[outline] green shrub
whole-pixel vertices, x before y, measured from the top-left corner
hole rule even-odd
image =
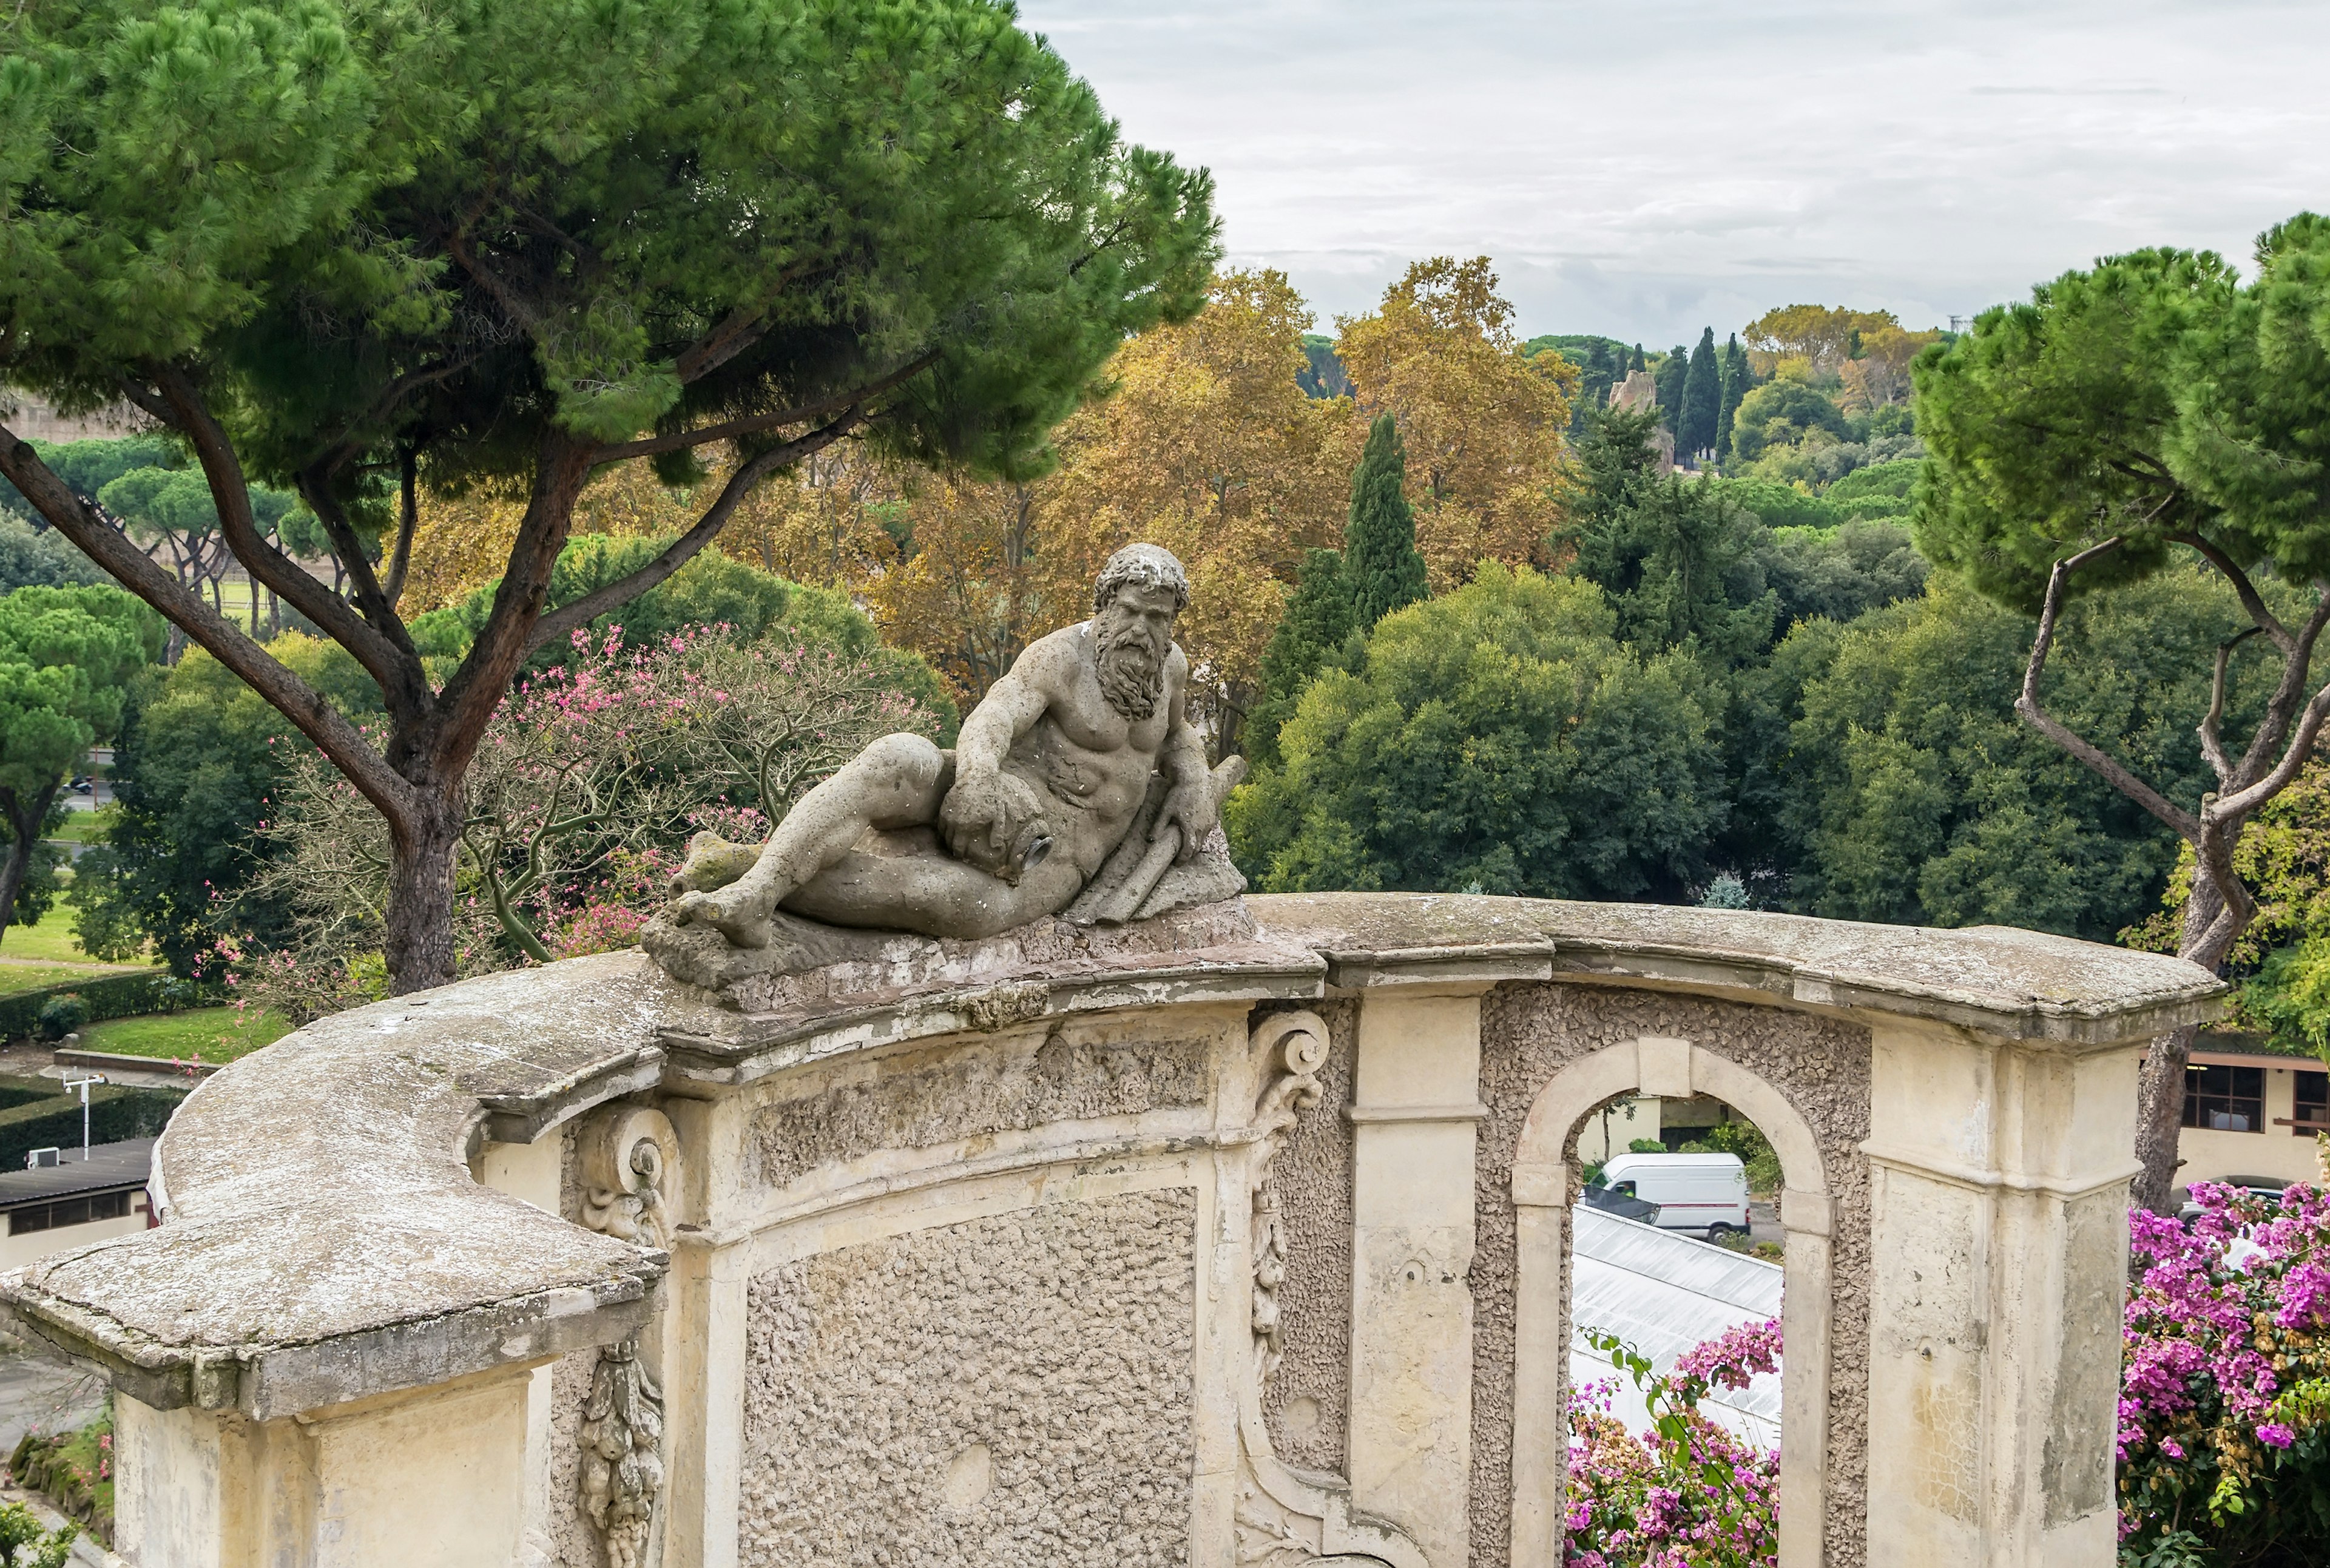
[[[1784,1179],[1779,1159],[1760,1130],[1747,1121],[1729,1121],[1710,1126],[1701,1138],[1685,1144],[1681,1152],[1729,1154],[1738,1155],[1744,1164],[1750,1193],[1769,1194],[1778,1192]]]
[[[43,1038],[51,1041],[59,1041],[82,1027],[89,1021],[90,1008],[85,1000],[75,992],[51,993],[43,1005],[38,1019],[38,1030]]]
[[[78,1430],[44,1436],[28,1430],[11,1455],[7,1468],[18,1485],[39,1493],[109,1548],[114,1541],[113,1420],[109,1404],[98,1420]],[[0,1516],[0,1563],[20,1562],[60,1568],[77,1529],[70,1524],[52,1535],[11,1534],[8,1521]],[[11,1554],[18,1544],[33,1544],[35,1554],[23,1559]],[[55,1544],[57,1555],[47,1554]]]

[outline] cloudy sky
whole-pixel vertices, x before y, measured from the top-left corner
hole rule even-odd
[[[2245,260],[2257,232],[2296,210],[2330,206],[2330,8],[2323,0],[1022,0],[1022,13],[1095,88],[1131,137],[1214,170],[1230,261],[1284,269],[1327,319],[1369,308],[1410,258],[1442,252],[1493,256],[1526,333],[1593,330],[1662,347],[1713,324],[1719,337],[1773,305],[1805,301],[1893,309],[1914,328],[2023,294],[2032,282],[2115,252],[2154,243],[2212,247]]]

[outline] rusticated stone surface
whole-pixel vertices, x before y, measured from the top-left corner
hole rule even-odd
[[[1019,1568],[1179,1568],[1188,1556],[1192,1468],[1195,1193],[1184,1187],[1056,1204],[842,1248],[767,1271],[750,1284],[739,1562],[762,1568],[817,1568],[844,1564],[971,1563]]]
[[[1871,1265],[1869,1162],[1858,1146],[1869,1135],[1871,1049],[1869,1032],[1858,1025],[1790,1010],[1636,990],[1558,983],[1501,985],[1482,1001],[1481,1097],[1490,1111],[1477,1145],[1473,1390],[1471,1550],[1474,1563],[1504,1563],[1510,1553],[1515,1327],[1516,1232],[1510,1174],[1521,1126],[1539,1090],[1563,1067],[1604,1049],[1646,1035],[1681,1039],[1748,1069],[1782,1093],[1810,1126],[1820,1149],[1833,1208],[1828,1486],[1824,1560],[1829,1568],[1861,1568],[1866,1563],[1866,1418]],[[1575,1162],[1577,1128],[1571,1128],[1563,1155]]]
[[[801,1097],[764,1106],[753,1116],[749,1158],[753,1174],[764,1185],[781,1187],[809,1170],[878,1151],[930,1147],[966,1136],[1205,1103],[1209,1088],[1209,1037],[1199,1032],[1146,1039],[1080,1021],[978,1046],[933,1049],[857,1065]]]
[[[1357,1003],[1339,1001],[1316,1006],[1331,1028],[1331,1048],[1319,1073],[1319,1102],[1302,1112],[1271,1167],[1281,1202],[1281,1221],[1286,1242],[1286,1278],[1280,1288],[1283,1360],[1264,1394],[1263,1408],[1275,1455],[1293,1465],[1339,1475],[1344,1474],[1350,1356],[1353,1144],[1345,1111],[1354,1099]]]
[[[600,1353],[595,1349],[566,1355],[553,1366],[550,1446],[546,1484],[546,1513],[544,1522],[551,1562],[558,1568],[601,1568],[604,1557],[599,1536],[583,1516],[580,1493],[581,1468],[580,1428]]]

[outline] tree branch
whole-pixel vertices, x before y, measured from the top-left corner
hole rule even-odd
[[[2038,689],[2060,616],[2068,581],[2073,572],[2120,546],[2125,541],[2117,536],[2074,556],[2056,562],[2051,571],[2043,607],[2021,693],[2014,705],[2017,712],[2049,739],[2190,842],[2198,841],[2201,822],[2174,804],[2124,766],[2046,713],[2041,702]]]
[[[2324,686],[2307,704],[2274,768],[2263,777],[2237,791],[2221,795],[2203,808],[2203,817],[2210,822],[2239,822],[2259,809],[2295,778],[2311,752],[2325,720],[2330,720],[2330,685]]]
[[[646,566],[541,617],[535,629],[528,651],[564,638],[582,626],[665,581],[715,537],[737,505],[766,476],[842,438],[866,421],[864,410],[853,406],[837,420],[791,442],[766,450],[743,464],[695,526]]]
[[[765,312],[762,307],[739,307],[677,356],[674,371],[683,385],[690,384],[715,369],[752,346],[762,335]]]
[[[413,544],[417,531],[417,455],[410,446],[400,448],[400,507],[398,536],[391,559],[388,581],[384,586],[384,599],[391,613],[395,613],[407,578]]]
[[[939,352],[934,347],[867,385],[816,402],[765,414],[748,416],[715,424],[605,447],[597,455],[601,463],[656,455],[754,434],[807,422],[863,403],[905,382],[936,361]]]
[[[2326,626],[2330,626],[2330,587],[2316,584],[2317,603],[2311,615],[2285,651],[2283,671],[2253,736],[2230,784],[2242,789],[2258,778],[2282,746],[2309,680],[2312,655]]]
[[[2224,706],[2231,656],[2240,642],[2264,631],[2261,626],[2253,625],[2220,644],[2215,652],[2211,704],[2197,731],[2205,759],[2210,763],[2221,784],[2231,783],[2233,768],[2221,747],[2219,732]]]
[[[419,717],[426,710],[430,698],[417,651],[393,606],[337,496],[332,492],[329,474],[319,464],[299,473],[299,491],[323,526],[352,587],[355,601],[365,622],[396,651],[395,680],[377,676],[393,715],[402,723]]]
[[[2171,542],[2183,544],[2199,554],[2231,583],[2247,615],[2286,653],[2291,651],[2295,641],[2282,622],[2271,612],[2249,576],[2223,550],[2199,534],[2190,531],[2166,536]]]
[[[227,546],[255,579],[265,584],[355,656],[386,693],[398,682],[400,651],[342,600],[259,535],[251,508],[248,486],[232,444],[184,372],[166,366],[153,372],[154,383],[204,470]]]
[[[289,718],[393,824],[411,813],[412,787],[385,764],[357,727],[321,695],[221,615],[101,518],[43,462],[30,444],[0,425],[0,473],[13,482],[55,528],[135,594],[145,601]]]
[[[553,429],[545,432],[538,452],[531,495],[485,623],[464,660],[438,696],[434,721],[442,765],[457,774],[465,767],[513,676],[537,640],[532,636],[557,556],[567,539],[573,508],[597,461],[598,449]]]

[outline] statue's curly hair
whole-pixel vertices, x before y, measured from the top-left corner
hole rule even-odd
[[[1131,585],[1144,589],[1167,588],[1174,593],[1177,613],[1188,606],[1189,593],[1187,576],[1181,563],[1169,551],[1153,544],[1137,543],[1116,551],[1103,567],[1094,588],[1094,611],[1096,615],[1122,586]]]

